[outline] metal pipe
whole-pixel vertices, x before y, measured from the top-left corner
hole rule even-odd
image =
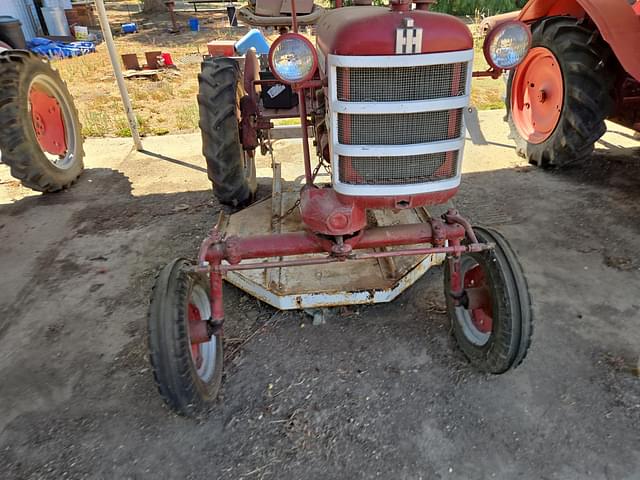
[[[361,259],[384,258],[403,256],[411,256],[437,254],[448,254],[457,255],[465,253],[475,253],[494,248],[494,244],[470,244],[468,245],[449,246],[437,247],[428,247],[376,252],[357,254],[352,257],[355,259]]]
[[[263,119],[269,120],[278,119],[283,119],[298,118],[299,114],[297,113],[295,114],[273,114],[261,115],[262,120]]]
[[[304,232],[295,232],[293,233],[271,234],[247,237],[229,237],[223,245],[224,258],[233,263],[237,263],[241,260],[294,255],[301,254],[321,253],[326,252],[324,248],[314,235]],[[209,249],[208,261],[213,261],[217,252],[212,249]]]
[[[308,126],[307,117],[305,91],[302,87],[298,91],[300,118],[302,132],[302,138],[304,159],[305,177],[307,185],[313,185],[313,177],[311,168],[307,126]],[[296,2],[292,0],[292,4]]]
[[[224,315],[222,273],[218,267],[211,270],[210,277],[211,305],[212,320],[215,322],[220,322],[224,321]]]
[[[294,33],[297,33],[298,29],[297,20],[297,15],[296,0],[290,0],[291,2],[291,7],[292,25],[292,29]]]
[[[137,121],[133,109],[121,69],[117,52],[109,24],[104,4],[104,0],[95,0],[95,3],[101,27],[111,62],[123,103],[125,112],[130,128],[134,144],[137,151],[143,150],[143,148],[139,133]]]
[[[302,232],[287,233],[244,237],[229,237],[226,241],[216,244],[210,238],[204,240],[198,264],[206,266],[206,262],[213,263],[223,258],[233,264],[237,264],[244,260],[263,258],[320,253],[331,253],[331,242],[323,240],[312,233]],[[354,249],[371,249],[394,246],[415,245],[433,242],[433,229],[430,224],[414,224],[389,226],[366,229],[361,236],[345,241]],[[442,239],[447,239],[452,243],[465,237],[464,226],[457,224],[443,224]],[[400,255],[393,252],[378,252],[374,254],[367,254],[371,258]],[[448,250],[443,246],[437,252],[428,250],[432,253],[455,253],[457,250]],[[417,255],[424,251],[414,249]]]
[[[494,244],[470,244],[468,245],[457,245],[437,247],[426,247],[363,253],[351,255],[347,257],[338,257],[332,256],[300,258],[287,260],[243,263],[232,265],[225,264],[218,267],[202,266],[193,267],[193,271],[218,273],[223,272],[275,268],[316,265],[319,265],[351,260],[361,260],[396,257],[403,256],[419,256],[435,254],[441,254],[460,255],[466,253],[476,253],[494,248]]]
[[[360,240],[353,247],[359,249],[367,249],[416,244],[425,243],[431,243],[433,240],[433,227],[428,223],[420,223],[416,224],[411,224],[377,227],[365,230]],[[460,225],[454,224],[444,224],[443,238],[450,240],[458,238],[463,238],[465,234],[464,228]]]
[[[233,265],[221,265],[220,270],[224,272],[233,271],[238,271],[258,269],[263,269],[283,267],[318,265],[332,263],[339,261],[336,257],[327,257],[306,258],[300,259],[259,262],[255,262]]]

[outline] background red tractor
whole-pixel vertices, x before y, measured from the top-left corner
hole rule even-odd
[[[590,154],[595,142],[606,132],[605,118],[640,132],[640,0],[531,0],[519,11],[486,19],[483,26],[489,37],[495,27],[506,21],[519,20],[531,27],[532,47],[524,61],[509,74],[506,99],[507,119],[519,155],[527,158],[530,163],[543,167],[563,165]]]
[[[70,186],[83,171],[83,142],[78,114],[66,85],[58,73],[47,60],[27,51],[24,37],[20,29],[20,22],[10,17],[0,16],[0,145],[1,161],[10,167],[12,176],[20,180],[24,186],[42,192],[54,192]]]
[[[472,35],[467,26],[455,17],[429,12],[430,1],[419,1],[412,10],[410,0],[393,0],[390,6],[376,7],[369,5],[339,8],[327,12],[318,20],[316,46],[297,30],[312,14],[296,16],[296,2],[292,2],[292,15],[273,18],[271,23],[281,27],[281,35],[271,45],[267,62],[250,50],[242,60],[224,57],[207,58],[202,65],[198,98],[204,154],[216,197],[237,209],[252,202],[255,190],[255,151],[272,152],[272,139],[280,134],[272,122],[277,119],[300,118],[299,135],[305,162],[301,185],[292,181],[291,203],[284,204],[277,160],[273,159],[273,188],[271,201],[258,202],[228,218],[224,214],[203,242],[196,262],[176,258],[160,272],[153,291],[149,314],[150,359],[160,392],[169,406],[184,414],[196,414],[214,402],[222,379],[224,310],[222,282],[225,278],[278,308],[293,309],[346,304],[344,300],[362,304],[391,300],[429,268],[432,257],[445,261],[444,288],[448,313],[456,341],[473,366],[482,371],[498,374],[520,365],[531,342],[532,310],[527,284],[516,255],[504,237],[493,229],[474,227],[452,208],[441,216],[433,216],[424,208],[448,202],[459,189],[465,137],[465,112],[469,105],[474,52]],[[495,31],[485,52],[492,62],[506,69],[514,68],[526,55],[530,39],[526,25],[511,21]],[[291,277],[292,271],[309,267],[312,275],[295,278],[293,293],[283,294],[288,285],[275,271]],[[351,279],[351,291],[330,286]],[[256,12],[241,14],[244,21],[255,21]],[[407,270],[399,261],[418,258]],[[362,264],[374,264],[365,274],[357,270]],[[384,272],[380,289],[371,283]],[[238,274],[257,270],[255,276],[239,278]],[[310,136],[315,147],[315,166],[312,162]]]

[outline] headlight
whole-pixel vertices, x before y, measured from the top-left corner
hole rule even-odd
[[[531,35],[530,30],[524,23],[517,21],[508,21],[494,28],[489,34],[485,40],[483,49],[486,60],[493,67],[498,69],[507,70],[515,68],[525,57],[531,45]]]
[[[301,35],[293,33],[281,35],[272,45],[269,54],[269,61],[271,68],[273,74],[280,80],[287,83],[294,83],[309,80],[314,74],[317,67],[317,55],[315,49],[309,40]]]

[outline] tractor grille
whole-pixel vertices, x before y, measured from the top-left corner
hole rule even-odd
[[[467,62],[436,65],[427,65],[397,68],[337,68],[337,100],[353,102],[381,102],[427,100],[466,95]]]
[[[339,157],[339,180],[343,183],[354,185],[374,185],[417,184],[452,178],[456,175],[459,151],[452,151],[418,155],[389,157]]]
[[[338,114],[338,121],[339,143],[347,145],[405,145],[457,139],[461,136],[462,118],[462,109],[453,109],[451,110],[422,112],[414,113],[376,114],[361,115],[357,114]]]
[[[330,85],[335,85],[336,108],[331,114],[331,123],[337,143],[333,153],[335,187],[338,192],[350,195],[394,195],[436,192],[453,188],[459,184],[464,136],[463,113],[468,104],[473,51],[467,51],[387,57],[357,57],[339,56],[329,60],[329,64],[335,63],[329,72],[332,76]]]

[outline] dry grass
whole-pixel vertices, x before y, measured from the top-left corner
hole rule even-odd
[[[132,14],[132,19],[139,25],[152,21],[152,26],[135,34],[114,37],[119,54],[137,53],[141,65],[145,63],[144,52],[158,50],[170,53],[179,69],[162,71],[157,81],[146,78],[133,78],[125,80],[143,135],[156,135],[194,131],[198,128],[197,91],[197,75],[200,69],[198,57],[206,53],[206,43],[212,39],[237,38],[247,32],[246,28],[228,28],[225,13],[197,12],[201,25],[201,32],[189,32],[186,26],[188,18],[194,13],[178,13],[178,20],[183,29],[181,34],[173,35],[167,32],[170,23],[167,13],[150,18],[141,14]],[[100,44],[96,53],[80,57],[54,61],[54,65],[67,82],[78,109],[85,136],[129,136],[130,132],[105,44]],[[132,12],[136,12],[135,1],[124,2],[110,2],[106,4],[112,28],[115,34],[121,24],[129,21],[125,3],[130,3]],[[187,56],[196,60],[189,63],[180,63],[180,59]]]
[[[471,95],[471,104],[481,110],[499,109],[504,108],[505,87],[505,83],[502,78],[495,80],[489,77],[485,78],[477,78],[473,79]],[[476,45],[474,59],[474,71],[483,71],[489,68],[484,56],[482,49],[482,43],[476,40]]]
[[[153,28],[142,30],[136,34],[115,37],[118,54],[137,53],[140,63],[144,64],[144,51],[159,50],[170,53],[179,70],[162,72],[157,81],[144,78],[126,80],[129,92],[143,135],[161,135],[169,133],[192,132],[198,129],[197,89],[197,76],[200,66],[196,56],[206,54],[206,43],[213,39],[237,39],[246,32],[246,28],[228,28],[225,13],[197,12],[201,25],[201,32],[188,32],[185,26],[182,33],[173,35],[166,32],[169,22],[168,15],[160,15],[150,19],[137,14],[131,16],[140,25],[150,20],[154,23]],[[128,136],[130,133],[105,45],[101,44],[97,49],[97,53],[75,58],[55,61],[55,66],[67,82],[76,103],[83,126],[83,135],[90,137],[113,136]],[[504,81],[488,79],[476,79],[473,86],[472,103],[481,109],[503,108]],[[122,7],[126,2],[109,2],[107,6],[112,27],[116,30],[120,23],[128,22],[128,15]],[[475,69],[483,69],[487,67],[479,47],[476,52]],[[192,14],[179,14],[179,23],[184,27]],[[180,59],[190,55],[197,60],[191,63],[180,63]]]

